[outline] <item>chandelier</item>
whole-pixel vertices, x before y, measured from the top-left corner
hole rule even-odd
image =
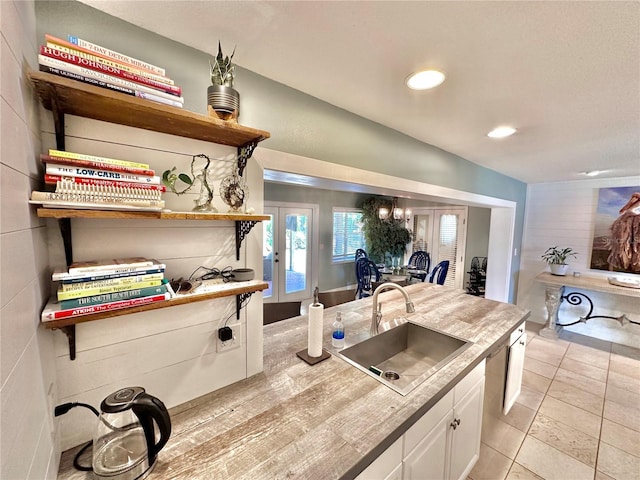
[[[380,220],[389,222],[394,221],[398,222],[403,220],[408,223],[410,221],[411,211],[410,209],[405,209],[398,207],[397,202],[397,197],[393,197],[392,202],[390,208],[384,207],[380,207],[378,211],[378,215]]]

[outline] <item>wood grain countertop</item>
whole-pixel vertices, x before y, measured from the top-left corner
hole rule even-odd
[[[337,311],[342,311],[347,343],[369,331],[372,303],[371,297],[326,309],[324,317],[324,348],[332,353],[332,357],[311,367],[295,354],[307,347],[307,316],[301,316],[264,326],[264,371],[251,377],[171,409],[172,435],[164,449],[159,453],[157,465],[148,480],[182,479],[186,480],[241,479],[298,479],[309,480],[352,479],[400,436],[474,367],[505,342],[510,334],[530,313],[516,306],[468,295],[462,290],[426,283],[419,283],[406,287],[415,305],[416,313],[405,314],[403,296],[396,291],[383,292],[379,297],[383,304],[383,322],[402,317],[469,340],[475,343],[406,396],[401,395],[336,356],[330,340],[331,327]],[[93,478],[91,473],[74,471],[72,463],[77,448],[63,453],[58,479],[72,480]]]

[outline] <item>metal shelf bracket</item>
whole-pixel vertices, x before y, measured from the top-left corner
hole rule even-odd
[[[257,223],[259,223],[258,221],[239,220],[235,221],[236,233],[236,260],[240,260],[240,250],[242,242],[246,236]]]
[[[245,300],[247,300],[252,296],[253,292],[246,292],[248,293],[243,293],[236,295],[236,319],[239,320],[240,318],[240,312],[242,308],[242,305]]]
[[[76,356],[76,330],[75,325],[65,326],[59,329],[66,335],[68,339],[70,360],[75,360]]]

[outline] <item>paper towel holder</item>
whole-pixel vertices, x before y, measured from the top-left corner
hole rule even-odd
[[[327,350],[323,348],[320,357],[311,357],[308,353],[308,349],[304,348],[306,349],[296,352],[296,355],[310,365],[314,365],[318,363],[331,357],[331,354]]]

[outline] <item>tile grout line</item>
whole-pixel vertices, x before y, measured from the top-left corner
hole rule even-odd
[[[605,387],[604,396],[600,419],[600,429],[599,433],[597,446],[596,451],[596,459],[594,469],[594,480],[597,476],[598,472],[598,464],[600,448],[602,441],[602,432],[604,421],[604,410],[606,402],[606,396],[609,382],[608,382],[610,370],[611,360],[612,346],[610,343],[609,348],[609,353],[605,383]]]

